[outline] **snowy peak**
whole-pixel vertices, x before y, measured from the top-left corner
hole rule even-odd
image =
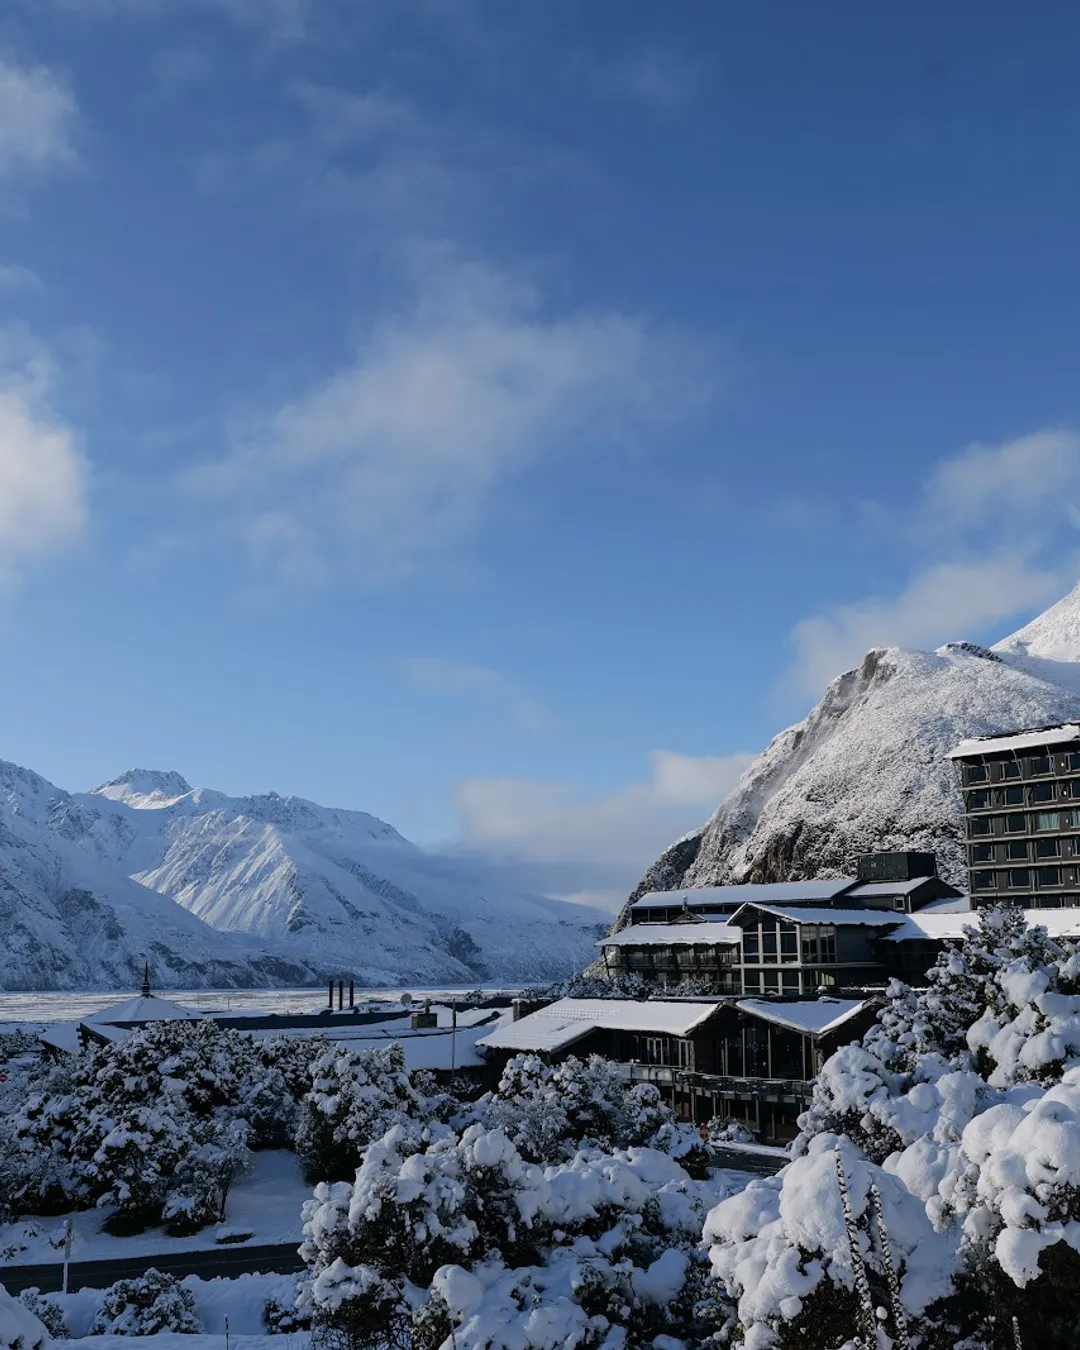
[[[169,804],[190,793],[192,789],[182,775],[173,770],[131,769],[105,784],[93,789],[93,793],[135,808],[159,808]]]
[[[1080,582],[1068,594],[1028,624],[996,644],[994,650],[1001,652],[1060,662],[1080,662]]]

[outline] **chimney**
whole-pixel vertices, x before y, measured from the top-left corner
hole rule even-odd
[[[351,979],[349,983],[349,1008],[355,1008],[355,985],[354,980]]]
[[[328,986],[328,1010],[333,1011],[334,1001],[334,982],[330,979]]]
[[[344,981],[339,979],[338,986],[338,1010],[343,1010],[344,994]]]

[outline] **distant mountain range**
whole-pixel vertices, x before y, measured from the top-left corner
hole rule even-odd
[[[192,787],[176,772],[134,770],[85,794],[70,794],[28,770],[0,760],[0,989],[123,988],[138,983],[146,960],[158,988],[318,984],[331,977],[355,978],[359,985],[474,984],[487,980],[524,981],[562,977],[588,962],[611,917],[589,907],[510,892],[483,873],[482,866],[426,853],[376,817],[273,794],[240,798]]]
[[[947,754],[961,739],[1080,718],[1080,590],[1079,586],[1030,624],[988,649],[966,642],[951,642],[931,653],[884,647],[870,651],[859,668],[835,679],[807,718],[776,736],[705,825],[670,846],[648,870],[630,900],[647,891],[849,874],[859,853],[906,848],[935,851],[943,877],[965,887],[962,803]]]

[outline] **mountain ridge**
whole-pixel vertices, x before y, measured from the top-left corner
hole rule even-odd
[[[629,903],[647,891],[849,874],[859,853],[908,848],[935,852],[944,878],[965,886],[962,803],[946,753],[962,739],[1080,718],[1080,583],[1048,610],[989,648],[966,641],[949,642],[931,652],[892,647],[871,649],[859,666],[834,679],[806,718],[779,732],[702,826],[672,843],[646,871],[617,918],[616,928],[627,923]]]

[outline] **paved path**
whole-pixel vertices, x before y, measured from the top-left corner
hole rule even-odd
[[[79,1262],[72,1262],[69,1273],[69,1288],[73,1291],[84,1287],[105,1288],[121,1279],[139,1277],[152,1267],[182,1277],[191,1273],[207,1279],[217,1276],[231,1277],[248,1272],[294,1272],[304,1267],[297,1253],[297,1243],[257,1246],[218,1246],[211,1249],[125,1257],[116,1259]],[[33,1285],[45,1292],[59,1291],[62,1286],[62,1266],[56,1262],[44,1265],[0,1266],[0,1281],[11,1294]]]
[[[792,1159],[788,1156],[740,1149],[736,1147],[727,1148],[713,1145],[710,1151],[716,1166],[764,1176],[774,1175]]]

